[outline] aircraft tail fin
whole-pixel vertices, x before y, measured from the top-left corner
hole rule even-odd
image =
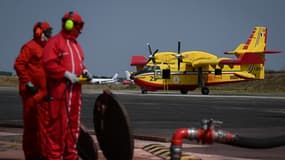
[[[245,44],[241,44],[233,51],[225,52],[225,54],[237,54],[235,55],[243,54],[249,52],[264,52],[266,49],[267,32],[267,28],[265,27],[255,27],[251,34],[247,40]]]
[[[228,65],[240,64],[241,68],[241,72],[237,73],[237,75],[245,78],[254,79],[264,79],[264,70],[265,54],[281,53],[280,52],[282,51],[272,50],[266,50],[267,34],[267,28],[265,27],[255,27],[245,44],[241,44],[233,51],[229,51],[224,53],[227,54],[235,54],[237,58],[238,59],[230,60],[225,60],[221,61],[221,64],[230,64]]]
[[[251,34],[247,40],[245,44],[241,44],[233,51],[228,51],[224,53],[227,54],[234,54],[238,57],[240,54],[251,53],[266,54],[279,53],[282,51],[272,50],[266,50],[267,36],[267,28],[265,27],[255,27]]]
[[[265,27],[255,27],[244,46],[241,49],[241,51],[258,52],[262,52],[266,50],[267,31],[267,28]]]
[[[116,80],[118,77],[118,73],[115,73],[112,78],[114,80]]]
[[[131,80],[130,77],[131,76],[130,72],[126,70],[125,72],[126,80]]]

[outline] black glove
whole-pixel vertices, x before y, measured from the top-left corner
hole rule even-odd
[[[26,84],[26,88],[30,93],[35,94],[38,92],[38,88],[35,86],[34,86],[32,82],[27,82]]]

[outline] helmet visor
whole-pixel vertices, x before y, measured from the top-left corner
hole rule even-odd
[[[47,28],[49,29],[45,29],[43,32],[46,37],[49,38],[52,36],[52,28]]]
[[[75,20],[74,24],[76,29],[80,31],[82,30],[84,26],[84,22],[76,22]]]

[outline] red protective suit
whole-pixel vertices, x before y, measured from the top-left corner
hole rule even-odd
[[[46,84],[45,73],[43,68],[42,59],[43,44],[37,39],[33,39],[25,44],[22,48],[18,56],[15,61],[14,65],[14,69],[15,69],[19,78],[19,92],[22,98],[22,102],[24,107],[23,110],[24,131],[23,136],[23,149],[26,159],[33,159],[45,156],[43,146],[45,146],[45,138],[42,136],[46,135],[44,128],[44,126],[47,121],[43,115],[46,115],[47,111],[47,104],[44,100],[47,92],[46,89]],[[39,90],[34,94],[29,91],[26,86],[27,82],[32,82],[37,89]]]
[[[47,81],[48,93],[52,100],[49,103],[49,108],[50,122],[48,128],[48,144],[47,148],[49,160],[58,160],[62,158],[66,160],[75,160],[79,159],[77,153],[77,142],[79,131],[80,120],[81,100],[81,84],[77,83],[73,84],[64,77],[65,70],[71,72],[79,76],[85,68],[83,64],[84,57],[83,56],[83,52],[78,42],[75,40],[78,35],[74,37],[70,33],[63,30],[62,31],[50,39],[44,49],[43,58],[44,65],[47,76]]]

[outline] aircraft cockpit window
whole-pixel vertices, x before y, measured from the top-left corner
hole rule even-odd
[[[153,70],[160,70],[160,66],[153,66]]]
[[[160,67],[158,66],[146,66],[142,69],[145,71],[151,71],[160,70]]]
[[[148,66],[146,70],[149,71],[153,71],[153,67],[152,66]]]

